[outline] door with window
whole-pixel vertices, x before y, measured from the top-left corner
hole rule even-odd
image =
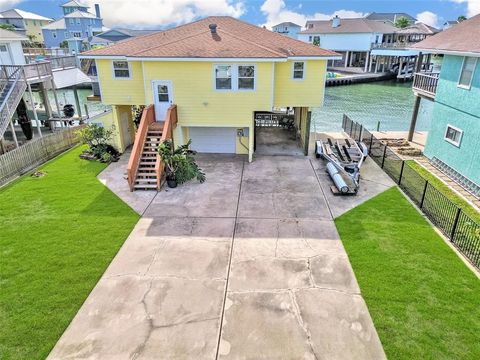
[[[0,43],[0,65],[11,65],[13,64],[11,55],[10,53],[8,44],[2,43]]]
[[[153,85],[154,107],[155,106],[156,121],[164,121],[168,109],[173,103],[172,89],[172,85],[171,81],[161,80],[151,82]]]

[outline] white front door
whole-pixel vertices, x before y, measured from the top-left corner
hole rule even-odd
[[[153,82],[152,80],[155,111],[156,117],[156,121],[164,121],[165,119],[166,113],[168,109],[173,103],[172,85],[171,81],[163,80],[158,80]]]
[[[11,65],[13,64],[12,59],[9,48],[8,44],[2,43],[0,43],[0,65]]]

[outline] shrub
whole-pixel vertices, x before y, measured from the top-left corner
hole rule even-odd
[[[197,179],[202,184],[206,179],[205,174],[198,166],[195,161],[194,156],[196,152],[188,149],[191,143],[190,139],[187,144],[180,146],[175,149],[172,140],[167,140],[159,145],[158,150],[159,155],[165,166],[167,178],[174,180],[179,184],[181,184],[193,179]]]
[[[95,124],[91,124],[77,131],[76,133],[80,138],[82,142],[88,146],[88,148],[83,157],[90,158],[94,158],[102,162],[108,162],[117,161],[120,155],[118,151],[111,145],[109,143],[116,128],[113,126],[109,130]]]

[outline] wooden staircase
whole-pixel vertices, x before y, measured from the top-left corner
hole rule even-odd
[[[157,189],[157,178],[155,168],[157,157],[157,149],[161,142],[161,138],[163,133],[163,123],[154,123],[149,126],[140,159],[134,185],[134,190],[140,190]]]
[[[177,111],[176,105],[172,105],[168,110],[164,122],[155,122],[156,117],[153,104],[143,110],[142,116],[135,138],[127,169],[127,174],[129,186],[131,191],[140,190],[159,190],[163,177],[163,165],[157,151],[158,146],[164,141],[168,139],[172,139],[172,132],[177,123]]]

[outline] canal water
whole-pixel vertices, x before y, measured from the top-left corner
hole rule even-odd
[[[83,89],[77,89],[82,113],[82,115],[85,115],[85,105],[87,105],[89,114],[91,116],[108,110],[110,106],[105,105],[98,101],[91,101],[87,100],[88,96],[92,95],[93,91],[87,88]],[[59,104],[61,111],[65,104],[72,104],[76,108],[75,102],[74,93],[72,89],[60,89],[56,91]],[[43,105],[40,99],[40,94],[37,92],[33,92],[33,95],[36,106],[38,112],[39,118],[43,120],[46,116]],[[56,107],[53,92],[49,90],[48,95],[50,104],[54,112],[56,112]],[[26,96],[27,102],[28,104],[28,96]],[[30,116],[33,118],[33,115]]]
[[[320,132],[331,131],[340,131],[341,127],[343,114],[347,114],[351,119],[363,124],[368,130],[376,130],[379,121],[381,131],[408,131],[413,110],[414,100],[411,81],[405,83],[392,80],[371,83],[331,87],[326,87],[324,107],[312,109],[312,131]],[[429,129],[430,119],[433,108],[433,102],[422,99],[417,123],[416,130],[425,131]]]

